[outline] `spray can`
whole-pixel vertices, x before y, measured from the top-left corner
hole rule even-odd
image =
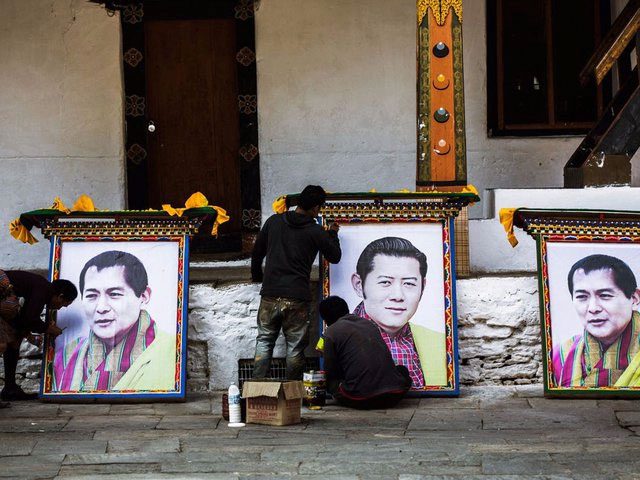
[[[241,427],[246,425],[241,422],[241,403],[240,392],[237,386],[233,382],[228,389],[228,400],[229,420],[228,427]]]

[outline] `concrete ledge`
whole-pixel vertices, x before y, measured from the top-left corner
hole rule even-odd
[[[499,209],[507,208],[592,209],[617,210],[640,210],[640,188],[626,187],[604,187],[602,188],[570,189],[555,188],[547,189],[503,189],[487,190],[483,196],[486,219],[469,221],[470,260],[472,273],[492,273],[535,272],[537,268],[536,261],[535,241],[520,229],[515,232],[520,243],[513,249],[508,242],[503,228],[499,221]]]

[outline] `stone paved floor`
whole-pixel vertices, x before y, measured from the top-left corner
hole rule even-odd
[[[627,400],[553,400],[543,398],[541,386],[526,387],[489,387],[466,389],[458,399],[407,399],[394,410],[362,412],[329,405],[320,411],[303,410],[303,424],[285,427],[250,426],[231,430],[220,417],[220,395],[193,397],[185,404],[93,405],[63,405],[22,402],[0,411],[0,478],[129,479],[200,478],[223,479],[301,478],[312,479],[514,479],[640,479],[640,402]]]

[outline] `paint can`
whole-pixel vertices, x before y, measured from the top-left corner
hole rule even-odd
[[[304,405],[311,409],[321,409],[321,407],[325,405],[326,397],[326,380],[324,371],[315,371],[313,370],[308,372],[303,373],[304,399],[303,398]]]

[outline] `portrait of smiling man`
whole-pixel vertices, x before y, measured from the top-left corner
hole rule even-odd
[[[398,237],[383,237],[368,244],[359,256],[356,266],[356,271],[351,278],[352,288],[362,300],[352,313],[370,320],[377,325],[395,363],[407,367],[412,379],[412,389],[419,390],[428,385],[439,385],[446,384],[445,349],[445,335],[415,323],[409,323],[419,306],[427,285],[426,278],[428,267],[426,255],[414,246],[409,240]]]
[[[557,386],[567,387],[574,386],[601,387],[614,385],[640,350],[639,336],[640,332],[640,315],[637,310],[640,306],[640,294],[635,276],[629,266],[619,258],[602,254],[594,254],[581,259],[572,266],[567,277],[568,288],[577,317],[583,330],[582,334],[575,335],[554,348],[552,355],[553,371]]]
[[[161,331],[146,309],[150,301],[152,293],[145,267],[137,257],[128,252],[113,250],[97,254],[85,264],[79,276],[79,289],[82,307],[89,330],[89,335],[69,342],[56,352],[54,363],[55,384],[59,391],[173,390],[175,386],[175,336]]]

